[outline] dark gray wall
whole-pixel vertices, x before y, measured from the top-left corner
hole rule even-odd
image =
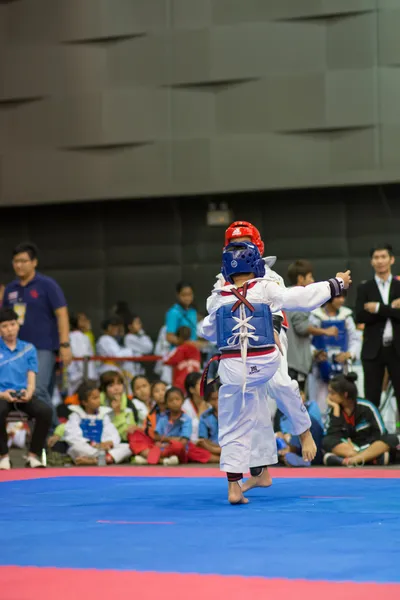
[[[219,270],[224,228],[209,228],[206,223],[206,213],[209,199],[201,197],[187,197],[178,199],[118,201],[19,208],[0,208],[0,280],[11,277],[10,254],[13,245],[25,239],[35,241],[41,249],[40,270],[56,278],[64,289],[72,310],[85,310],[90,314],[97,329],[108,308],[117,300],[127,300],[142,317],[150,334],[155,335],[163,322],[165,310],[173,303],[175,283],[183,278],[193,282],[198,306],[202,308]],[[380,189],[375,187],[272,192],[225,196],[236,218],[250,220],[259,227],[266,242],[267,254],[278,254],[277,270],[284,276],[289,263],[297,258],[307,258],[313,260],[316,278],[321,279],[334,275],[336,271],[351,267],[355,283],[370,276],[368,250],[374,242],[389,241],[394,245],[398,258],[398,269],[395,273],[400,273],[400,185]],[[354,291],[349,298],[350,305],[354,300]]]
[[[42,203],[264,189],[399,181],[400,161],[400,0],[20,0],[0,3],[0,205]]]

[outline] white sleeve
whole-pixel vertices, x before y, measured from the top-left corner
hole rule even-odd
[[[133,355],[131,350],[128,348],[123,348],[119,345],[117,341],[112,338],[113,337],[106,335],[108,336],[102,336],[98,342],[97,347],[99,354],[104,356],[117,357],[130,357]]]
[[[131,350],[135,356],[141,356],[146,354],[150,354],[153,350],[153,343],[149,336],[145,334],[139,335],[127,334],[124,340],[125,346]]]
[[[311,311],[325,303],[331,298],[331,290],[329,282],[325,281],[311,284],[305,287],[298,286],[285,289],[275,283],[267,281],[263,282],[265,286],[266,300],[269,304],[272,312],[276,312],[282,309],[290,311]]]
[[[111,421],[110,417],[106,414],[103,418],[103,429],[101,441],[104,442],[112,441],[114,448],[120,444],[121,440],[118,432],[116,428]]]
[[[215,290],[220,289],[224,286],[225,280],[221,272],[216,277],[216,281],[213,288]]]
[[[357,335],[357,331],[353,317],[350,314],[345,321],[348,338],[349,345],[348,346],[348,350],[352,356],[353,359],[355,360],[359,359],[361,350],[361,346],[359,336]]]
[[[216,310],[210,314],[210,315],[206,316],[203,322],[201,330],[201,337],[205,339],[214,344],[217,343],[217,339],[216,316]]]
[[[80,424],[81,419],[79,415],[73,412],[69,417],[65,427],[64,439],[69,445],[73,445],[79,443],[85,442],[89,442],[89,440],[83,436],[83,433]]]
[[[92,355],[92,351],[88,353],[88,343],[90,347],[90,341],[85,334],[77,335],[75,333],[70,334],[70,341],[71,351],[74,358],[81,358]],[[84,365],[82,361],[74,361],[67,367],[67,375],[70,387],[74,387],[79,382],[83,379]]]
[[[132,401],[132,402],[137,410],[138,411],[138,415],[139,423],[140,425],[144,423],[146,419],[148,414],[148,410],[145,404],[141,401],[136,398],[135,397]]]

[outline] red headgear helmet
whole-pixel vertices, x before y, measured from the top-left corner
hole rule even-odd
[[[261,238],[260,233],[256,227],[249,222],[243,221],[236,221],[231,224],[227,229],[225,233],[225,246],[229,245],[229,242],[236,239],[236,238],[249,237],[252,243],[256,245],[260,252],[261,256],[265,255],[264,254],[264,244]]]

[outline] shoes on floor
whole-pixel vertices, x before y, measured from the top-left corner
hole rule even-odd
[[[25,466],[29,468],[45,468],[45,465],[41,462],[37,456],[33,456],[29,455],[25,457]]]
[[[332,453],[326,453],[323,458],[323,464],[326,466],[343,466],[343,458],[340,457]]]
[[[148,463],[147,459],[139,455],[137,455],[131,459],[131,463],[137,465],[147,465]]]
[[[10,460],[8,455],[0,459],[0,470],[9,470],[11,469],[11,465]]]
[[[389,452],[385,452],[382,454],[373,461],[373,464],[376,465],[381,466],[385,466],[389,465],[390,460],[390,456]]]
[[[163,459],[163,465],[168,466],[175,466],[179,464],[179,460],[177,456],[171,456],[171,457]]]

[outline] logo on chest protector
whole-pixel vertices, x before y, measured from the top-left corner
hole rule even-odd
[[[249,374],[252,375],[250,374],[255,374],[260,372],[260,369],[256,366],[252,366],[250,369]]]

